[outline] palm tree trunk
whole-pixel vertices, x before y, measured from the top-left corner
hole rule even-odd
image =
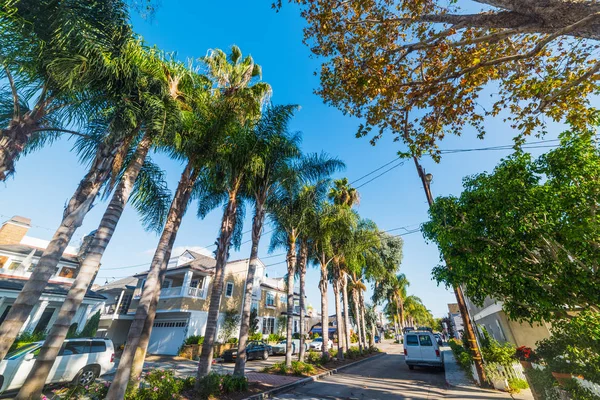
[[[229,249],[231,238],[235,228],[238,205],[237,193],[237,189],[230,191],[227,206],[223,214],[221,227],[216,254],[216,260],[214,280],[212,285],[207,323],[204,340],[199,361],[196,382],[196,389],[200,389],[201,378],[209,374],[211,371],[215,338],[218,326],[219,311],[224,282],[226,264],[229,256]],[[238,184],[233,186],[237,188]]]
[[[115,377],[109,389],[106,399],[113,400],[123,400],[130,377],[134,377],[133,381],[135,385],[142,370],[148,342],[141,337],[149,338],[155,316],[155,311],[161,287],[162,273],[167,267],[171,252],[182,218],[185,213],[198,172],[193,169],[191,160],[184,170],[181,177],[167,217],[165,225],[152,261],[136,312],[129,331],[125,347],[123,351]]]
[[[89,250],[80,266],[77,276],[67,295],[66,301],[62,304],[57,318],[52,326],[48,335],[24,384],[20,390],[16,399],[23,400],[41,397],[44,385],[61,347],[65,339],[71,323],[77,310],[82,302],[87,290],[97,273],[100,266],[101,259],[113,235],[120,218],[128,201],[136,180],[152,143],[151,138],[146,134],[138,145],[134,158],[128,166],[113,195],[93,239]]]
[[[321,275],[319,283],[319,287],[321,296],[321,317],[322,333],[323,343],[327,344],[329,340],[329,330],[328,303],[327,292],[328,280],[327,265],[323,257],[320,262],[321,270]],[[322,346],[322,352],[323,356],[328,357],[329,354],[326,346]]]
[[[304,310],[305,302],[305,284],[308,254],[309,249],[305,239],[301,241],[300,248],[300,257],[298,265],[299,278],[300,284],[300,297],[299,302],[300,310],[299,314],[300,318],[299,327],[300,338],[299,361],[304,361],[305,352],[305,348],[304,344],[305,342],[304,331],[304,320],[305,314]],[[323,342],[323,346],[326,348],[328,347],[327,342]]]
[[[348,300],[347,281],[347,277],[346,273],[342,271],[341,275],[342,277],[342,285],[343,307],[343,312],[345,335],[345,340],[346,352],[351,346],[351,339],[350,324],[349,311]]]
[[[343,326],[344,324],[342,318],[341,306],[340,301],[340,285],[341,287],[339,276],[338,274],[334,277],[333,288],[335,305],[336,317],[336,328],[338,336],[338,358],[343,361],[345,351],[347,351],[344,346],[345,341],[344,338],[345,334]]]
[[[77,228],[81,225],[85,216],[89,211],[100,189],[109,177],[113,161],[120,144],[110,145],[103,143],[98,148],[95,159],[89,171],[79,185],[64,211],[61,223],[32,273],[11,308],[0,328],[0,359],[4,358],[34,307],[38,302],[49,280],[56,272],[58,262]]]
[[[359,304],[359,298],[357,291],[358,290],[355,286],[352,290],[352,294],[354,305],[354,313],[357,331],[358,336],[358,340],[359,352],[362,353],[363,351],[363,336],[361,326]]]
[[[365,316],[364,294],[361,289],[359,293],[359,300],[360,318],[362,322],[363,340],[363,345],[366,350],[369,347],[367,341],[367,334]],[[372,342],[372,338],[371,336],[371,340]]]
[[[403,329],[405,325],[405,317],[403,307],[402,308],[401,303],[397,298],[396,300],[396,306],[398,317],[399,324],[401,329]]]
[[[287,339],[286,346],[286,353],[285,362],[287,367],[291,367],[292,357],[292,340],[293,318],[294,300],[293,296],[294,284],[294,278],[296,267],[296,246],[295,233],[291,232],[288,244],[287,263],[287,316],[288,316],[287,320],[286,339]]]
[[[238,352],[234,372],[234,376],[245,376],[246,352],[246,347],[248,340],[251,322],[250,318],[252,306],[252,298],[254,279],[258,262],[258,248],[263,225],[265,217],[264,199],[257,197],[255,203],[255,214],[253,219],[252,232],[252,245],[243,303],[242,317],[238,345]]]

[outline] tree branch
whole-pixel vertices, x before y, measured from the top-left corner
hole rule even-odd
[[[92,139],[92,137],[88,135],[83,134],[76,131],[69,130],[57,128],[47,127],[49,128],[40,128],[32,130],[32,133],[46,131],[53,131],[71,134],[80,137]]]

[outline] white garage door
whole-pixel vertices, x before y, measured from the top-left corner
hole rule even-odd
[[[177,355],[178,350],[182,344],[185,337],[185,333],[187,325],[187,321],[182,320],[176,321],[171,321],[157,320],[154,323],[148,347],[148,354]]]

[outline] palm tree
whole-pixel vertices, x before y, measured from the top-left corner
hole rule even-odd
[[[141,99],[140,107],[143,111],[141,117],[145,119],[138,123],[145,126],[145,131],[138,143],[136,150],[124,171],[90,245],[89,250],[81,263],[77,276],[67,295],[66,300],[61,307],[59,314],[48,335],[25,384],[21,389],[17,398],[40,398],[44,384],[56,357],[66,336],[72,320],[100,266],[101,259],[114,233],[117,224],[132,193],[137,189],[134,205],[140,210],[153,229],[159,230],[164,222],[165,209],[169,204],[163,200],[170,197],[163,179],[161,170],[151,163],[145,161],[154,138],[164,140],[165,131],[178,123],[179,113],[175,103],[179,88],[172,88],[169,83],[175,81],[182,86],[184,80],[180,77],[174,80],[169,78],[178,74],[186,74],[185,68],[178,64],[165,62],[150,51],[148,55],[149,60],[144,60],[138,65],[144,70],[143,83],[156,81],[148,87],[158,90],[158,93],[147,92]],[[159,67],[142,68],[152,63],[158,63]],[[140,182],[136,182],[141,172]],[[165,106],[159,107],[161,103]]]
[[[270,251],[283,246],[287,251],[286,261],[287,265],[287,296],[288,300],[287,309],[287,331],[286,366],[291,366],[292,356],[292,334],[294,301],[293,297],[294,281],[297,265],[297,246],[309,225],[309,215],[312,209],[324,198],[329,182],[327,176],[344,165],[341,162],[324,154],[312,154],[304,157],[294,167],[296,171],[314,171],[314,173],[307,174],[298,172],[295,179],[287,179],[279,183],[268,206],[270,213],[271,220],[274,226],[274,233],[271,239]],[[310,169],[305,167],[311,165]],[[304,294],[300,293],[300,298]]]
[[[238,352],[234,372],[235,376],[245,376],[246,348],[250,327],[250,318],[252,303],[252,295],[254,288],[254,278],[258,261],[258,248],[266,213],[265,206],[276,184],[286,179],[290,174],[291,161],[300,155],[300,150],[298,144],[300,138],[299,134],[291,135],[288,131],[288,125],[296,106],[274,106],[266,109],[255,129],[263,131],[257,135],[262,137],[258,152],[259,156],[260,168],[246,179],[244,191],[246,195],[254,204],[254,214],[252,226],[252,245],[245,289],[238,345]]]
[[[349,183],[347,178],[343,178],[334,181],[334,187],[330,188],[329,197],[335,205],[346,206],[351,208],[355,205],[359,204],[360,200],[359,193],[356,188],[351,187]]]
[[[121,67],[118,62],[120,52],[126,50],[132,34],[124,4],[118,1],[106,0],[92,0],[88,2],[19,0],[5,3],[0,8],[0,45],[3,50],[0,63],[7,84],[0,92],[0,124],[6,127],[0,133],[0,182],[4,180],[14,172],[14,163],[20,156],[53,140],[61,133],[82,134],[66,128],[72,123],[86,124],[90,116],[96,115],[105,104],[106,99],[114,99],[119,73]]]

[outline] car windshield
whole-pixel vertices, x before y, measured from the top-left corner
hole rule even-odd
[[[314,342],[322,342],[323,339],[321,338],[318,338],[314,339]]]
[[[13,360],[18,358],[24,355],[30,351],[39,347],[39,343],[31,343],[19,348],[19,349],[13,351],[8,353],[5,357],[5,359]]]
[[[287,341],[285,340],[280,341],[278,344],[283,344],[283,345],[287,344]]]

